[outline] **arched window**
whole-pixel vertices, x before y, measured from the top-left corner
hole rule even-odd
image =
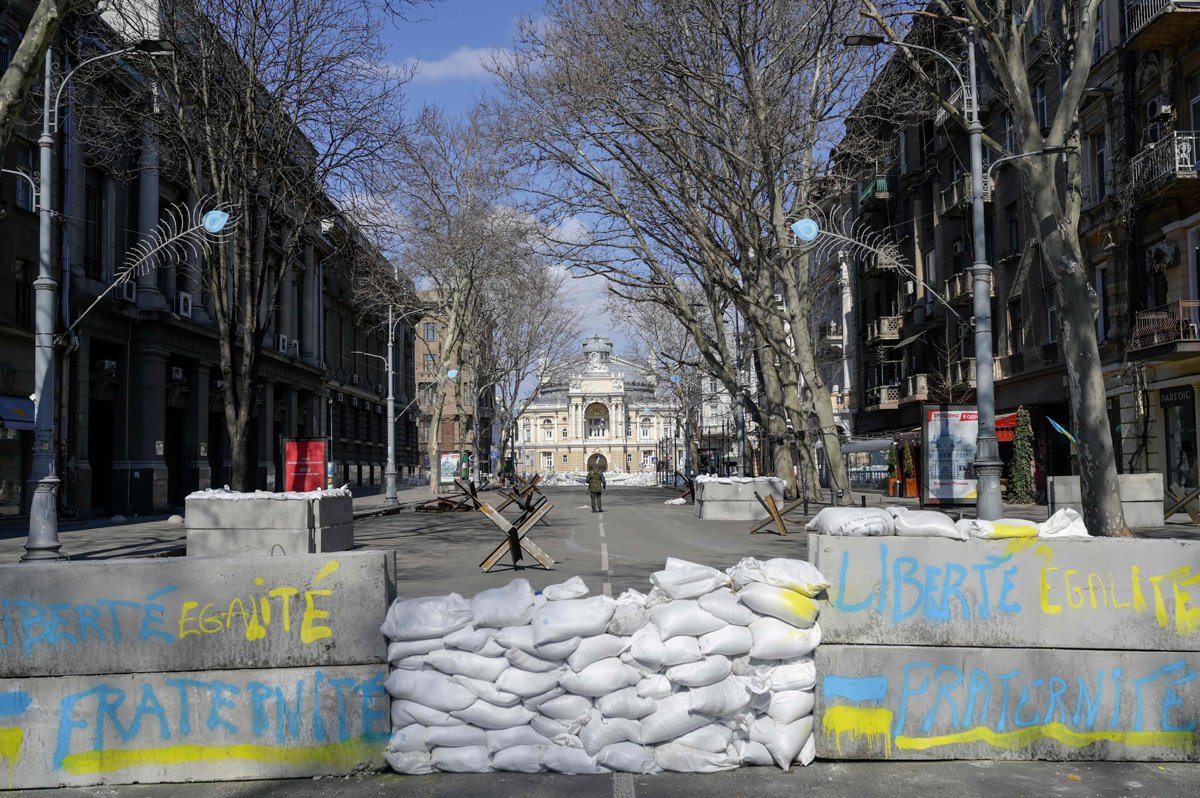
[[[524,431],[523,440],[527,443],[531,442],[532,428],[532,423],[528,420],[524,422]]]
[[[650,417],[642,417],[640,425],[640,437],[643,439],[648,439],[651,437],[652,429],[652,422]]]
[[[554,438],[553,421],[550,419],[546,419],[542,421],[543,441],[552,441]]]
[[[609,413],[607,408],[604,404],[596,402],[588,406],[585,411],[585,416],[587,424],[587,436],[590,438],[604,438],[608,436],[609,420]]]

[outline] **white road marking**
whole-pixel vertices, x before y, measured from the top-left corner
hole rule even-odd
[[[626,773],[613,773],[613,798],[635,798],[635,789],[632,774]]]
[[[606,543],[601,543],[601,570],[607,573],[609,570],[608,551]]]
[[[605,534],[603,521],[598,519],[599,534],[601,539],[601,568],[610,578],[612,574],[609,565],[607,544],[604,540]],[[604,595],[611,598],[612,594],[611,579],[606,579],[602,586]]]

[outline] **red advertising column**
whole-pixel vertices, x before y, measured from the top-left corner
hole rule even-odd
[[[323,438],[285,438],[285,461],[284,490],[300,492],[325,489],[327,445],[327,441]]]

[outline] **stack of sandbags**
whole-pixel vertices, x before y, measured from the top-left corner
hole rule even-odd
[[[628,591],[617,599],[590,597],[578,576],[535,595],[525,579],[480,594],[469,603],[459,595],[394,601],[383,626],[394,670],[387,680],[394,731],[386,758],[401,773],[511,771],[576,773],[685,771],[710,772],[751,764],[789,765],[812,760],[813,651],[820,641],[815,596],[829,585],[814,567],[803,561],[778,559],[762,562],[749,558],[725,572],[673,558],[653,576],[650,594]]]
[[[885,508],[829,507],[823,509],[807,523],[805,530],[825,535],[844,536],[879,536],[940,537],[962,541],[970,539],[990,539],[1088,537],[1088,533],[1079,514],[1070,508],[1061,510],[1042,524],[1023,519],[999,519],[992,521],[977,519],[963,519],[956,521],[944,513],[928,510],[912,510],[899,506],[890,506]]]

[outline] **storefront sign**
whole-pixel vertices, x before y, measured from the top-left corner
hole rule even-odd
[[[1194,404],[1194,389],[1188,386],[1178,388],[1164,389],[1160,391],[1160,405],[1163,407],[1180,406],[1189,406]]]
[[[925,504],[942,505],[975,505],[977,496],[977,483],[974,472],[978,426],[978,411],[972,406],[925,405],[923,409],[922,420],[923,454],[925,458],[923,500]]]
[[[288,438],[284,440],[285,452],[285,467],[284,490],[301,492],[321,489],[325,487],[327,448],[327,441],[323,438]]]

